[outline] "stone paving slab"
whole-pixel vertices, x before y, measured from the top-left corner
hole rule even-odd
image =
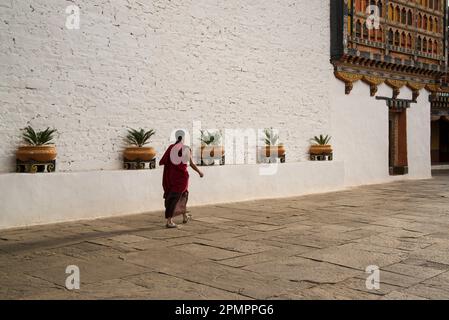
[[[356,248],[351,244],[346,244],[339,246],[334,246],[301,254],[302,257],[318,261],[328,262],[329,263],[354,269],[365,270],[367,266],[374,265],[381,267],[387,266],[402,261],[406,256],[406,254],[381,253],[373,250],[374,251],[361,250]]]
[[[166,230],[161,212],[0,231],[0,299],[374,299],[449,299],[449,174],[440,174],[430,180],[407,181],[348,189],[338,192],[283,199],[275,199],[190,208],[194,220],[176,230]],[[69,264],[80,267],[81,289],[71,291],[65,288],[66,268]],[[368,275],[365,270],[370,264],[380,267],[380,290],[372,290],[365,285]]]
[[[244,269],[266,276],[273,274],[282,279],[295,282],[306,281],[314,283],[337,283],[360,274],[361,273],[357,270],[324,262],[307,259],[300,257],[292,257],[287,259],[261,263],[256,265],[244,267]]]
[[[161,273],[152,272],[124,278],[127,282],[132,283],[139,287],[148,288],[145,298],[148,299],[164,299],[171,300],[175,297],[184,300],[195,300],[197,299],[206,300],[210,299],[215,300],[247,300],[250,299],[238,294],[198,283],[185,280],[181,278]]]
[[[383,297],[382,296],[382,300],[415,300],[413,301],[420,300],[428,300],[428,299],[410,294],[398,291],[392,291]]]
[[[143,267],[112,258],[107,257],[105,258],[100,258],[87,261],[78,261],[74,264],[71,259],[66,259],[66,266],[71,265],[76,265],[79,267],[83,283],[88,284],[101,282],[107,280],[120,279],[127,276],[148,272],[148,268]],[[64,285],[67,275],[65,272],[61,272],[61,266],[50,266],[52,267],[41,268],[34,270],[27,270],[25,274],[41,279],[43,279],[52,283]]]

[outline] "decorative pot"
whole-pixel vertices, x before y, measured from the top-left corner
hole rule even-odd
[[[311,146],[310,147],[310,154],[313,155],[318,155],[329,154],[333,152],[332,146],[330,145],[313,145]]]
[[[221,146],[201,146],[201,159],[218,159],[223,157],[225,152],[223,147]]]
[[[277,157],[281,157],[285,156],[286,151],[284,146],[282,145],[278,145],[280,146],[268,146],[262,147],[262,155],[263,153],[265,157],[271,157],[275,156]]]
[[[16,153],[17,159],[24,162],[33,160],[39,162],[47,162],[55,160],[57,155],[56,147],[53,145],[43,145],[41,146],[23,146],[19,147]]]
[[[130,161],[140,160],[143,161],[149,161],[155,158],[156,154],[155,148],[151,147],[129,147],[124,150],[124,158]]]

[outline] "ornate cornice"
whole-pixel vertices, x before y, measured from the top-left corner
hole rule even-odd
[[[407,82],[407,87],[408,87],[413,91],[417,90],[418,91],[419,91],[424,88],[425,88],[425,84],[414,82]]]
[[[337,78],[345,83],[345,93],[348,94],[352,91],[354,83],[360,80],[370,86],[370,95],[375,96],[378,90],[378,86],[384,83],[390,87],[393,91],[393,99],[397,99],[400,94],[400,90],[405,86],[412,90],[413,96],[413,101],[415,101],[419,96],[421,90],[424,89],[432,93],[439,92],[443,92],[447,91],[437,84],[427,84],[414,81],[393,79],[386,78],[377,76],[365,75],[343,71],[335,71],[334,73]]]
[[[411,98],[415,101],[416,101],[420,94],[420,89],[421,91],[424,87],[425,89],[425,84],[420,83],[416,82],[409,82],[411,81],[407,82],[407,87],[412,90],[413,98]]]
[[[370,95],[373,96],[377,93],[379,85],[385,82],[385,79],[383,78],[372,76],[365,76],[367,75],[363,76],[362,80],[369,85],[370,85]]]
[[[400,89],[406,85],[408,83],[405,81],[388,79],[384,82],[393,89],[393,99],[397,99],[400,93]]]
[[[431,85],[429,84],[425,86],[426,90],[432,93],[440,92],[441,90],[440,86],[435,84],[436,85]]]
[[[386,84],[392,88],[395,88],[400,89],[406,85],[407,83],[406,81],[396,80],[391,79],[387,79],[385,82]]]
[[[335,75],[337,78],[345,83],[345,93],[349,95],[353,88],[353,83],[358,81],[362,79],[363,77],[362,75],[351,73],[345,72],[341,72],[337,71],[336,70]]]

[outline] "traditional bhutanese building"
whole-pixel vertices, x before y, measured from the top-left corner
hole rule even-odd
[[[447,1],[279,0],[254,1],[240,0],[163,0],[153,1],[113,0],[106,5],[100,0],[32,0],[26,1],[2,0],[0,4],[0,228],[163,210],[161,167],[154,170],[124,170],[123,141],[129,128],[155,129],[150,145],[157,151],[157,161],[173,139],[175,130],[184,129],[194,152],[199,152],[198,129],[222,130],[227,164],[204,168],[205,178],[191,177],[190,204],[197,205],[280,197],[339,190],[347,187],[406,179],[431,178],[431,163],[449,162],[447,62]],[[21,129],[29,125],[37,129],[56,128],[56,172],[31,174],[16,173],[16,151],[22,143]],[[239,143],[244,146],[259,139],[261,130],[272,127],[279,130],[279,140],[286,150],[285,161],[273,167],[251,162],[257,154],[233,148]],[[312,137],[320,135],[330,135],[333,154],[327,161],[311,161],[309,150]]]
[[[427,105],[432,105],[432,120],[442,119],[437,122],[432,121],[432,157],[435,162],[444,160],[447,143],[447,109],[445,110],[447,59],[447,2],[438,0],[392,1],[384,0],[354,0],[340,1],[332,1],[332,48],[331,59],[336,77],[345,83],[345,94],[350,95],[355,82],[360,81],[370,86],[370,96],[384,101],[388,108],[388,137],[390,174],[408,174],[408,146],[410,141],[408,137],[409,121],[427,122],[429,118],[413,119],[414,115],[408,113],[409,108],[428,109]],[[386,85],[392,90],[391,94],[383,96],[378,94],[378,87],[381,83]],[[408,88],[412,95],[399,97],[402,88]],[[430,99],[418,99],[424,88]],[[428,137],[429,131],[425,126],[420,134],[424,137]],[[438,152],[437,147],[443,149]]]

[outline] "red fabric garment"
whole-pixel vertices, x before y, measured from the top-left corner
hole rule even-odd
[[[189,176],[187,168],[187,161],[181,161],[181,158],[186,159],[188,155],[186,153],[190,150],[181,143],[180,143],[170,145],[164,154],[159,163],[159,165],[164,166],[162,183],[164,191],[164,198],[166,198],[169,193],[183,193],[188,191],[188,186]],[[173,160],[171,155],[173,149]]]

